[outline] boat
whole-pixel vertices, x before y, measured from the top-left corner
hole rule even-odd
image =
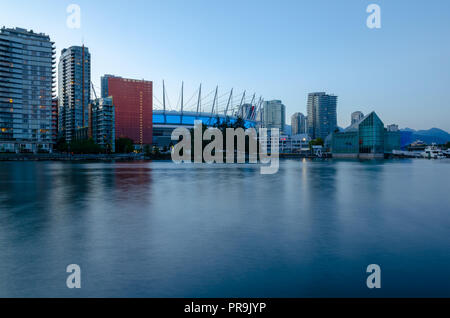
[[[441,159],[445,158],[445,156],[441,149],[437,147],[435,143],[434,142],[431,146],[427,146],[424,151],[424,152],[420,153],[423,158],[432,159]]]
[[[398,150],[394,150],[393,149],[392,154],[394,157],[407,158],[421,158],[421,152],[415,151],[406,151]]]

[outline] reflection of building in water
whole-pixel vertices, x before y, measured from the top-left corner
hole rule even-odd
[[[148,201],[152,178],[151,177],[151,169],[140,163],[135,164],[131,163],[132,164],[117,164],[114,170],[115,188],[116,194],[119,198],[126,198],[127,200]]]

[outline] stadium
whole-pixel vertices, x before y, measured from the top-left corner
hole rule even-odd
[[[184,83],[182,86],[178,101],[174,108],[170,103],[164,82],[161,99],[154,95],[153,108],[153,144],[161,148],[167,147],[172,144],[171,135],[173,130],[179,127],[193,128],[195,121],[201,121],[205,126],[210,127],[220,124],[227,121],[233,124],[239,118],[243,118],[245,128],[258,127],[261,121],[261,112],[263,101],[262,97],[256,98],[256,94],[251,95],[247,95],[246,90],[236,95],[233,90],[227,92],[219,95],[219,86],[202,97],[202,86],[199,87],[188,100],[184,101]]]

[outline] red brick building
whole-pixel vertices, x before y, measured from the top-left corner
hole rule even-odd
[[[102,78],[102,95],[108,95],[103,97],[112,96],[115,107],[115,128],[116,138],[127,137],[133,140],[136,145],[148,145],[152,144],[153,134],[152,128],[153,102],[153,83],[150,81],[127,79],[108,75]]]

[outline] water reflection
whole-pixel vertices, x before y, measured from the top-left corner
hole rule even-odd
[[[449,245],[450,247],[447,182],[450,166],[444,161],[337,161],[283,160],[276,175],[261,175],[259,165],[176,165],[168,162],[98,163],[62,163],[28,162],[0,163],[0,296],[45,296],[72,297],[74,292],[65,288],[65,265],[73,263],[79,264],[85,272],[83,287],[75,296],[194,297],[227,297],[370,296],[365,286],[365,265],[378,262],[384,268],[387,281],[379,296],[450,296]],[[414,283],[405,278],[405,273],[415,277]]]

